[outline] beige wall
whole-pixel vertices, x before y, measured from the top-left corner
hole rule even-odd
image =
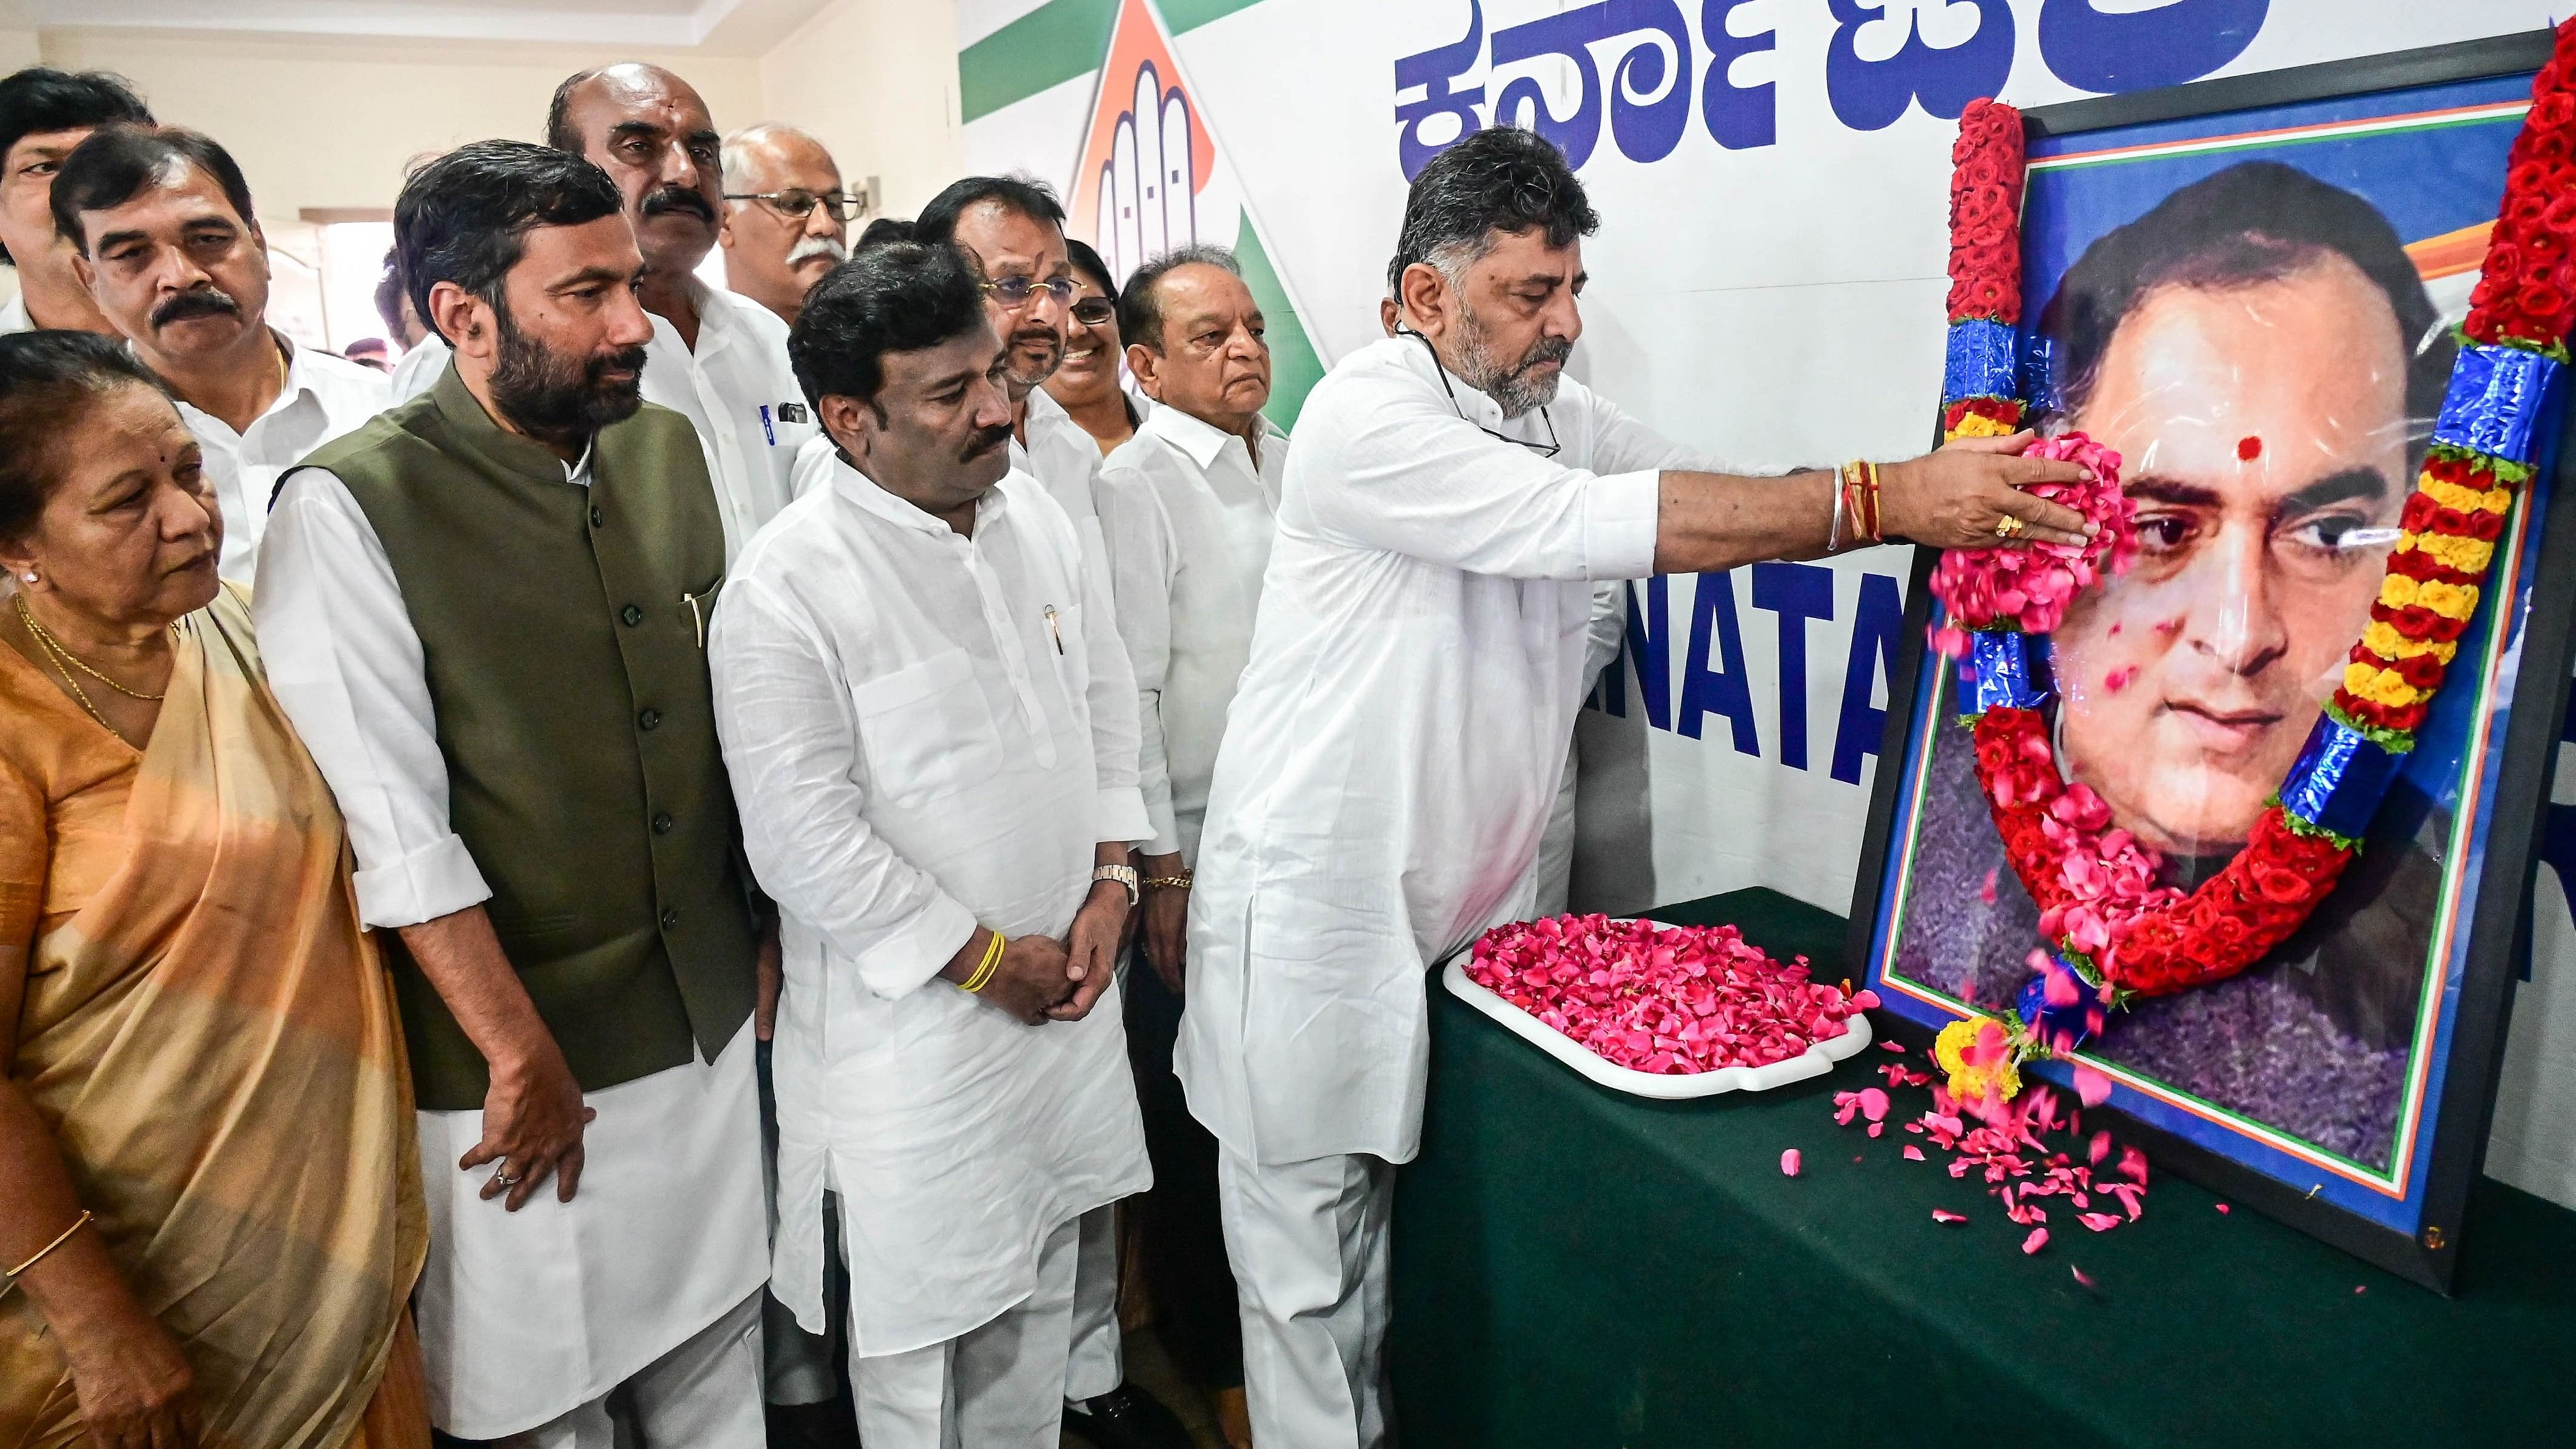
[[[852,186],[873,175],[882,179],[886,214],[907,217],[962,171],[963,150],[955,57],[957,29],[953,0],[838,0],[761,58],[758,68],[770,119],[791,122],[816,135],[831,151]]]
[[[224,143],[242,164],[264,217],[276,226],[306,208],[390,207],[409,161],[471,140],[500,135],[537,139],[547,101],[561,77],[586,66],[633,58],[664,64],[697,85],[723,130],[770,118],[798,124],[826,142],[852,182],[880,176],[891,213],[906,216],[961,171],[953,0],[837,0],[761,57],[641,50],[604,43],[596,47],[213,37],[114,30],[53,29],[37,34],[0,32],[0,62],[12,57],[11,38],[56,67],[111,70],[132,79],[163,120],[204,130]]]
[[[551,92],[564,76],[584,67],[625,59],[655,60],[689,79],[703,94],[720,127],[746,123],[764,113],[757,59],[596,47],[216,39],[105,31],[47,30],[40,38],[45,61],[69,69],[105,68],[132,79],[162,120],[201,129],[222,142],[243,166],[263,217],[286,223],[307,207],[391,207],[408,161],[467,141],[502,135],[537,140]]]

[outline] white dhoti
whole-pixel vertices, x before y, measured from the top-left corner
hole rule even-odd
[[[1124,1382],[1123,1349],[1118,1313],[1120,1270],[1116,1208],[1112,1206],[1085,1212],[1078,1220],[1080,1230],[1070,1314],[1070,1347],[1063,1399],[1076,1403],[1111,1393]]]
[[[585,1164],[573,1202],[560,1202],[550,1180],[515,1214],[478,1196],[493,1168],[462,1172],[454,1164],[482,1139],[480,1110],[417,1114],[432,1244],[415,1299],[434,1423],[444,1432],[466,1440],[494,1440],[548,1426],[602,1399],[750,1304],[754,1361],[739,1387],[748,1431],[666,1441],[702,1449],[757,1448],[762,1443],[756,1295],[768,1273],[767,1235],[752,1031],[747,1023],[713,1063],[693,1062],[583,1096],[597,1115],[584,1132]],[[693,1422],[731,1423],[727,1416],[692,1409]],[[710,1368],[706,1393],[733,1381]],[[530,1441],[587,1445],[587,1439]]]
[[[1395,1167],[1374,1156],[1348,1155],[1262,1166],[1228,1146],[1221,1149],[1218,1185],[1223,1228],[1241,1302],[1245,1378],[1254,1442],[1305,1449],[1374,1449],[1387,1443],[1384,1349],[1389,1316],[1388,1234]]]
[[[1114,1208],[1101,1207],[1064,1222],[1046,1239],[1031,1294],[993,1319],[954,1338],[904,1352],[850,1359],[860,1436],[868,1449],[1057,1449],[1065,1399],[1078,1262],[1093,1236],[1114,1242]]]
[[[538,1427],[488,1442],[495,1449],[615,1449],[619,1446],[757,1446],[766,1441],[759,1391],[762,1372],[762,1295],[757,1294],[617,1387],[615,1401],[603,1394]]]

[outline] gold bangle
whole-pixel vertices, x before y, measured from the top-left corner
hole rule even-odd
[[[36,1266],[46,1257],[61,1246],[94,1220],[93,1212],[83,1209],[72,1224],[53,1240],[6,1275],[11,1280],[9,1286],[14,1286],[17,1279]]]
[[[1187,874],[1167,876],[1151,877],[1142,880],[1141,885],[1146,888],[1166,888],[1187,890],[1193,887],[1193,877]]]
[[[1005,940],[1000,932],[994,931],[989,933],[987,950],[977,968],[962,985],[962,989],[969,994],[978,994],[988,985],[995,972],[1004,950]]]

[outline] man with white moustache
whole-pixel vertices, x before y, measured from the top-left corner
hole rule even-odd
[[[765,307],[792,326],[812,286],[847,256],[847,225],[859,212],[860,202],[843,191],[839,170],[827,150],[809,134],[778,122],[762,122],[727,135],[721,149],[725,215],[720,237],[728,289]]]
[[[1103,579],[1089,568],[1068,519],[1036,481],[1010,468],[1003,354],[968,259],[950,247],[898,243],[863,251],[813,291],[791,337],[795,369],[835,448],[828,479],[792,504],[741,556],[710,638],[720,732],[755,877],[783,912],[787,982],[775,1043],[780,1136],[773,1290],[809,1332],[823,1328],[826,1196],[836,1200],[849,1273],[850,1366],[861,1435],[869,1449],[1055,1449],[1064,1415],[1079,1255],[1111,1232],[1112,1203],[1147,1186],[1146,1160],[1125,1056],[1114,964],[1136,887],[1127,849],[1149,830],[1136,779],[1136,699]]]

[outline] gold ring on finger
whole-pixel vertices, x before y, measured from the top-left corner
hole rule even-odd
[[[2010,541],[2021,537],[2027,530],[2028,524],[2018,516],[2006,514],[1995,524],[1994,532],[1999,539]]]

